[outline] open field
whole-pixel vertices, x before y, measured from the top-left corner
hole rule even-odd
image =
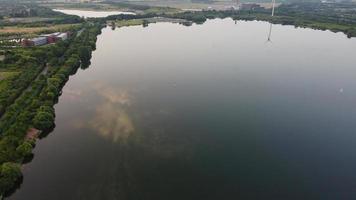
[[[19,73],[17,72],[12,72],[2,71],[4,72],[0,72],[0,80],[2,80],[6,78],[8,78],[17,74]]]
[[[142,25],[144,21],[144,19],[133,19],[131,20],[119,20],[115,22],[115,25],[118,27],[129,26]]]
[[[41,27],[30,27],[12,26],[6,26],[0,29],[0,35],[7,34],[19,33],[23,34],[42,33],[40,32],[54,31],[52,32],[68,30],[76,26],[80,26],[80,24],[58,24],[60,25],[55,25],[51,26],[49,25]]]
[[[8,24],[11,23],[24,23],[24,24],[28,23],[45,22],[51,22],[56,20],[56,18],[52,18],[36,17],[19,17],[15,18],[6,18],[1,21]]]
[[[18,72],[0,72],[0,81],[1,81],[14,76],[18,74]]]
[[[145,15],[146,14],[163,14],[163,13],[167,14],[171,14],[176,13],[180,11],[180,9],[167,7],[151,7],[153,8],[149,8],[143,11]]]

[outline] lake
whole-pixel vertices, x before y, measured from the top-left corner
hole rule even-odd
[[[80,17],[88,18],[88,17],[93,18],[108,17],[106,16],[114,15],[125,14],[130,15],[134,15],[136,14],[132,12],[116,11],[96,11],[80,10],[62,9],[53,9],[54,11],[61,12],[65,14],[72,15],[76,15]]]
[[[36,144],[33,161],[23,166],[24,177],[22,185],[9,199],[15,200],[110,199],[162,199],[166,200],[199,199],[279,199],[283,200],[306,199],[353,199],[356,194],[356,133],[356,72],[355,39],[347,39],[344,34],[278,25],[273,26],[271,42],[266,42],[269,29],[269,23],[253,21],[249,22],[217,19],[208,21],[202,25],[185,26],[168,23],[151,24],[147,27],[137,26],[115,29],[105,28],[99,38],[89,68],[79,71],[68,81],[56,107],[56,126],[53,132]]]

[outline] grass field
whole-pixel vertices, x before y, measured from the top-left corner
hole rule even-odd
[[[173,14],[181,11],[179,10],[181,9],[166,7],[154,7],[144,10],[144,13],[147,14],[160,14],[164,13],[169,14]]]
[[[59,24],[61,25],[57,25],[49,26],[51,25],[40,27],[26,27],[10,26],[6,26],[2,28],[0,28],[0,35],[6,34],[12,34],[17,33],[24,34],[39,33],[48,31],[52,31],[54,32],[59,31],[63,31],[71,29],[74,26],[78,26],[81,24]]]
[[[142,25],[144,21],[143,19],[134,19],[130,20],[119,20],[115,22],[115,24],[117,27],[132,26],[138,25]]]
[[[14,18],[6,18],[0,21],[8,24],[15,23],[22,23],[26,24],[40,22],[46,23],[47,22],[51,22],[56,20],[56,18],[52,18],[38,17],[18,17]]]
[[[4,80],[13,76],[17,75],[19,72],[0,72],[0,81],[3,80]]]

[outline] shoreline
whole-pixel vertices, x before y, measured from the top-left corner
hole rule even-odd
[[[2,148],[7,150],[11,156],[7,158],[2,158],[0,184],[0,194],[3,196],[8,196],[18,188],[22,177],[21,168],[28,158],[33,157],[32,151],[38,138],[44,137],[49,133],[54,126],[55,114],[54,105],[58,103],[58,98],[60,97],[62,89],[69,79],[70,76],[75,74],[78,68],[87,68],[90,64],[91,53],[95,50],[97,37],[101,32],[103,25],[99,23],[92,24],[82,23],[84,29],[80,35],[74,35],[66,41],[60,42],[55,45],[34,47],[27,49],[32,52],[42,51],[43,56],[50,60],[48,67],[48,73],[44,74],[40,72],[27,86],[25,90],[21,94],[12,104],[8,106],[0,120],[1,130],[1,143],[8,138],[12,138],[17,140],[17,144],[6,144],[0,143]],[[57,63],[52,61],[56,57],[51,57],[51,54],[47,54],[46,49],[52,49],[61,52],[63,61]],[[79,31],[83,29],[76,29],[75,34]],[[14,109],[17,112],[13,113]],[[32,51],[30,49],[37,50]]]

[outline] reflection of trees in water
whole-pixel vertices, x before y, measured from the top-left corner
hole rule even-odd
[[[39,136],[40,140],[41,139],[46,137],[55,129],[56,125],[54,122],[52,127],[51,127],[47,130],[42,131],[40,135]]]
[[[13,194],[19,189],[20,189],[23,182],[23,176],[21,176],[21,177],[17,179],[14,185],[15,186],[11,188],[13,189],[11,189],[4,194],[4,197],[9,197]]]

